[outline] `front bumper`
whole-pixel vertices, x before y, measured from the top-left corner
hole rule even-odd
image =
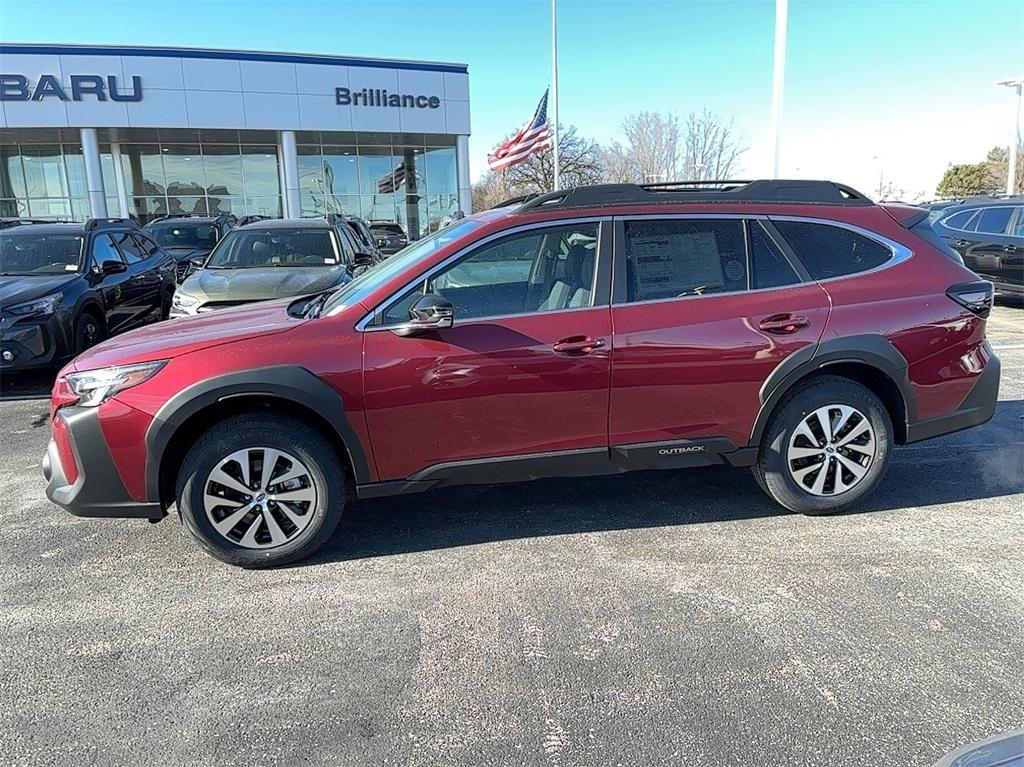
[[[955,432],[983,424],[992,418],[997,404],[1001,364],[997,356],[991,352],[988,362],[964,400],[957,409],[947,414],[908,425],[906,443],[912,443]]]
[[[70,355],[70,343],[64,328],[56,315],[51,315],[44,318],[31,318],[8,324],[7,319],[0,324],[0,372],[13,372],[40,368],[51,367]],[[13,357],[8,361],[4,359],[5,354]]]
[[[160,503],[134,501],[126,490],[111,457],[101,430],[97,408],[71,407],[59,409],[53,417],[60,418],[73,454],[64,456],[64,460],[74,460],[76,472],[62,465],[61,453],[55,440],[51,439],[42,462],[42,471],[47,482],[46,495],[53,502],[76,516],[160,519],[166,514]],[[76,473],[75,481],[69,481],[67,477]]]

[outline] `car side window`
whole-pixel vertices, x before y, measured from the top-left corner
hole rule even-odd
[[[1016,207],[1016,223],[1011,233],[1011,236],[1020,237],[1024,237],[1024,207]]]
[[[145,259],[146,255],[129,230],[115,233],[114,238],[118,247],[121,251],[127,264],[131,265]]]
[[[351,242],[348,237],[346,232],[339,228],[335,230],[339,241],[339,246],[342,256],[343,263],[352,263],[354,256],[354,251]]]
[[[597,223],[583,222],[512,234],[481,246],[459,261],[413,287],[384,310],[383,324],[408,322],[410,306],[423,293],[436,293],[452,301],[456,320],[528,314],[586,307],[591,305],[597,246]]]
[[[997,234],[1004,234],[1007,230],[1013,209],[1011,206],[1000,206],[998,207],[989,207],[982,210],[977,224],[976,231],[980,233]]]
[[[151,239],[140,233],[134,233],[133,238],[137,243],[142,253],[144,258],[150,258],[159,253],[159,246]]]
[[[944,226],[954,229],[965,229],[967,223],[975,213],[975,210],[968,210],[959,212],[949,216],[940,222]]]
[[[813,279],[820,280],[842,277],[870,270],[882,265],[893,257],[893,253],[889,247],[850,230],[841,227],[802,221],[780,221],[773,222]]]
[[[124,259],[109,234],[99,234],[94,237],[92,247],[93,261],[96,268],[100,268],[105,261],[112,261],[124,262]]]
[[[766,289],[796,284],[801,281],[792,265],[758,221],[748,221],[749,237],[751,289]]]
[[[676,219],[672,220],[633,220],[624,222],[626,269],[626,301],[634,302],[706,295],[746,290],[748,286],[747,262],[742,220],[725,220]]]

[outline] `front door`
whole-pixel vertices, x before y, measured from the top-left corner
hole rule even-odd
[[[488,240],[424,276],[383,307],[363,335],[365,406],[374,460],[381,480],[458,478],[460,482],[493,481],[586,471],[587,462],[607,462],[607,425],[611,332],[606,279],[598,280],[598,272],[607,270],[608,253],[597,220],[531,227]],[[409,306],[423,293],[438,293],[454,304],[454,327],[407,338],[391,330],[408,319]]]
[[[783,358],[821,338],[830,307],[826,293],[817,283],[803,281],[761,222],[753,218],[631,218],[619,222],[615,288],[612,311],[614,331],[609,433],[614,455],[632,468],[665,466],[667,461],[700,461],[715,453],[746,446],[760,404],[759,389]]]

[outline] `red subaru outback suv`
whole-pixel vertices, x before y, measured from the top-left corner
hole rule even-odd
[[[984,423],[995,409],[1000,366],[984,336],[993,288],[967,269],[931,232],[925,210],[873,203],[849,187],[829,182],[760,181],[694,185],[612,185],[568,189],[465,218],[402,251],[334,292],[171,321],[106,342],[81,355],[59,374],[52,396],[52,439],[44,464],[48,497],[78,516],[162,518],[175,503],[185,526],[212,555],[239,566],[256,567],[292,563],[321,547],[338,523],[348,494],[363,498],[423,491],[445,486],[722,464],[751,468],[761,487],[786,509],[809,513],[835,511],[859,502],[881,482],[894,447]]]

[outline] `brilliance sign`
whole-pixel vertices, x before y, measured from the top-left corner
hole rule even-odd
[[[140,76],[131,76],[131,91],[123,91],[115,74],[105,77],[98,75],[70,75],[70,89],[65,88],[57,76],[45,74],[40,76],[33,85],[26,76],[19,74],[0,74],[0,101],[41,101],[45,99],[54,98],[61,101],[84,101],[86,97],[95,97],[96,101],[104,102],[108,100],[115,102],[138,102],[142,100],[142,85]]]

